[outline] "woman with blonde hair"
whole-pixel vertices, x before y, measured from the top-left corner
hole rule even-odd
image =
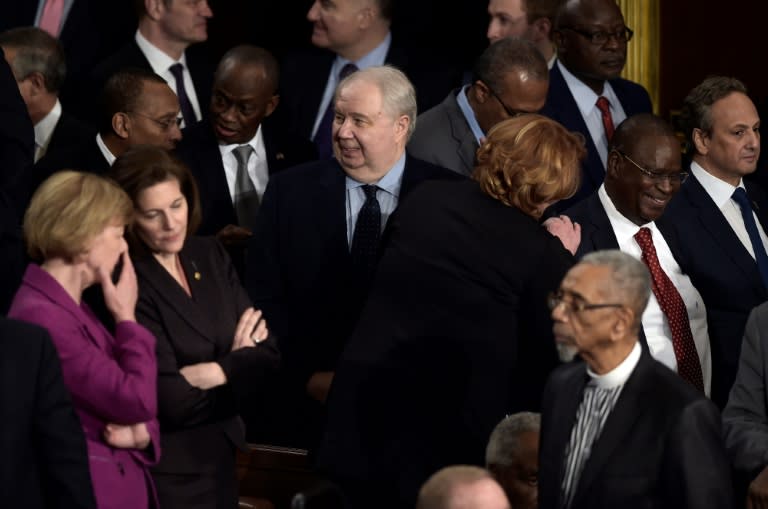
[[[154,487],[147,468],[159,459],[159,431],[157,420],[155,340],[151,333],[136,322],[137,282],[123,233],[132,216],[132,205],[127,195],[111,181],[93,174],[63,171],[48,178],[34,194],[24,219],[24,233],[29,255],[41,264],[29,264],[8,316],[40,325],[49,331],[59,355],[64,380],[70,392],[86,438],[92,480],[98,508],[142,509],[156,506]],[[116,323],[114,335],[110,334],[82,298],[83,291],[93,285],[101,285],[105,303]],[[117,281],[113,283],[113,272],[119,261],[122,265]]]
[[[548,372],[558,364],[547,304],[547,294],[556,289],[573,260],[579,234],[574,227],[561,241],[538,223],[544,209],[578,190],[581,157],[585,154],[582,139],[550,119],[530,113],[503,121],[491,129],[484,144],[478,150],[473,180],[428,182],[415,189],[399,206],[387,226],[389,237],[366,305],[337,370],[328,403],[328,421],[318,464],[346,489],[355,505],[373,494],[394,493],[377,507],[413,507],[420,484],[439,468],[453,464],[483,464],[486,441],[496,423],[506,415],[522,410],[536,410]]]

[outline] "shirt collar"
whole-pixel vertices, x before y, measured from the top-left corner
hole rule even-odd
[[[613,230],[619,244],[622,245],[636,234],[640,228],[645,227],[653,231],[657,229],[654,221],[639,226],[634,223],[621,214],[615,206],[607,192],[603,183],[598,191],[598,196],[611,224]]]
[[[403,153],[393,166],[379,181],[370,183],[375,185],[380,189],[392,195],[397,198],[399,198],[400,191],[405,164],[405,153]],[[347,190],[354,189],[366,185],[354,179],[347,175],[345,181]]]
[[[587,117],[597,108],[596,103],[599,96],[588,86],[574,75],[564,66],[560,60],[557,60],[555,65],[557,65],[583,117]],[[614,108],[620,103],[609,82],[605,80],[602,97],[603,95]]]
[[[53,132],[61,116],[62,108],[58,98],[52,110],[34,126],[35,141],[36,147],[47,147]]]
[[[172,58],[150,42],[137,29],[135,36],[136,43],[149,62],[152,69],[156,74],[160,75],[167,71],[173,64],[180,63],[186,67],[186,54],[183,52],[181,58],[177,61]]]
[[[469,87],[469,84],[461,89],[456,98],[457,103],[465,118],[479,146],[485,134],[477,121],[474,111],[468,101],[466,91]]]
[[[96,142],[99,149],[102,154],[107,161],[110,167],[112,166],[116,159],[116,156],[113,154],[111,152],[106,145],[103,140],[100,133],[96,137]]]
[[[354,63],[358,69],[364,69],[370,67],[384,65],[391,43],[391,33],[388,32],[383,41],[375,48],[370,52],[358,60],[354,62],[337,55],[332,67],[333,76],[338,76],[345,64]]]
[[[737,187],[744,188],[743,179],[739,179],[739,183],[736,187],[714,176],[708,172],[695,161],[691,163],[691,172],[704,188],[720,210],[731,198],[736,188]]]
[[[611,389],[623,385],[629,378],[639,361],[641,354],[641,348],[638,340],[629,354],[620,364],[610,371],[602,375],[596,374],[587,366],[587,373],[591,379],[590,384],[602,389]]]
[[[222,144],[224,143],[219,142],[219,147],[222,154],[227,154],[231,152],[237,147],[245,145],[250,145],[256,154],[261,154],[265,153],[265,148],[262,133],[262,127],[260,124],[252,139],[244,143]]]

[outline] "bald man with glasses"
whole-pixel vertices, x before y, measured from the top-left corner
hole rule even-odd
[[[641,318],[640,340],[654,358],[678,373],[704,394],[710,395],[712,363],[705,307],[701,296],[679,265],[680,253],[679,239],[663,216],[666,206],[689,175],[682,170],[680,144],[669,125],[652,114],[641,114],[629,118],[619,125],[609,146],[608,165],[604,184],[587,199],[565,211],[564,215],[581,225],[582,241],[576,254],[579,258],[590,252],[606,249],[618,249],[644,262],[653,276],[653,291]],[[545,224],[557,227],[560,218],[551,218]]]

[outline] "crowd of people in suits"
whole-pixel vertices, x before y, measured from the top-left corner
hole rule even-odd
[[[0,499],[14,507],[236,508],[239,500],[234,455],[251,441],[307,449],[317,475],[331,492],[318,503],[341,508],[563,509],[625,507],[768,507],[768,333],[768,196],[753,178],[760,158],[760,118],[744,84],[734,77],[708,76],[690,91],[681,108],[685,142],[654,110],[644,87],[621,77],[633,33],[615,0],[488,0],[488,43],[469,72],[460,63],[423,52],[392,32],[394,0],[315,0],[306,4],[313,48],[280,55],[250,44],[234,45],[215,63],[206,54],[207,26],[216,8],[206,0],[142,0],[115,2],[123,21],[111,31],[101,23],[107,1],[41,0],[21,4],[0,23],[0,311],[0,436]]]

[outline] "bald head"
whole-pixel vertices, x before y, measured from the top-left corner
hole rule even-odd
[[[654,137],[670,137],[675,138],[675,133],[669,124],[661,118],[655,115],[648,113],[641,113],[628,118],[618,126],[611,141],[610,149],[617,149],[625,152],[632,151],[637,143],[644,138],[651,136]]]
[[[458,465],[443,468],[428,479],[419,492],[416,509],[510,509],[509,503],[502,489],[487,470],[473,466]]]

